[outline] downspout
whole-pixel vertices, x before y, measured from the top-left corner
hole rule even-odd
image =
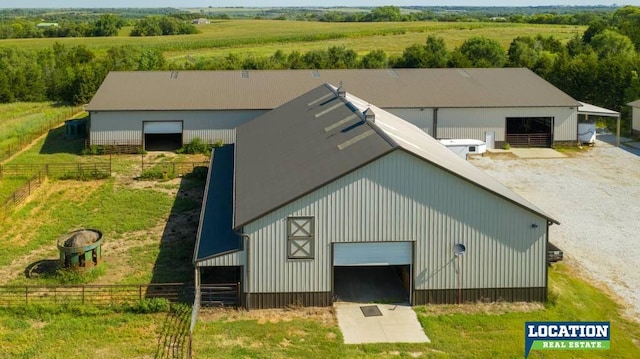
[[[246,289],[246,300],[245,307],[248,312],[250,309],[250,299],[252,279],[251,265],[250,264],[251,259],[250,254],[251,254],[250,249],[250,237],[248,234],[241,232],[236,232],[240,237],[244,239],[245,261]]]
[[[438,138],[437,133],[438,112],[439,109],[438,108],[434,108],[433,111],[433,135],[432,137],[436,139]]]

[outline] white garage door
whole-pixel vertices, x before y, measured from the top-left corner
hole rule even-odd
[[[412,263],[412,242],[386,242],[382,243],[334,243],[334,266],[364,266],[387,265],[407,265]]]
[[[144,134],[177,134],[182,133],[182,121],[158,121],[156,122],[144,122]]]

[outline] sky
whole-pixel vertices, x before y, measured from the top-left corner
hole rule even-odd
[[[572,5],[576,6],[595,5],[640,5],[640,0],[621,0],[617,1],[595,0],[437,0],[433,1],[419,0],[352,0],[347,3],[342,0],[248,0],[244,1],[234,0],[59,0],[55,1],[47,0],[0,0],[0,8],[110,8],[133,7],[149,8],[170,7],[180,8],[199,7],[222,7],[233,6],[256,7],[305,6],[321,6],[325,7],[336,6],[379,6],[386,5],[405,6],[409,5],[438,6],[531,6],[556,5]]]

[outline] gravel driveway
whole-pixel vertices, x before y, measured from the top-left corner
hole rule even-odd
[[[550,226],[550,241],[564,250],[564,257],[579,263],[587,275],[605,283],[628,304],[627,314],[636,319],[640,318],[640,156],[597,140],[596,146],[585,152],[558,159],[515,159],[504,156],[475,157],[469,161],[545,211],[562,224]]]

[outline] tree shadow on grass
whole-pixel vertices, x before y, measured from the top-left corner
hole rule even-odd
[[[170,214],[162,235],[159,253],[154,264],[151,283],[186,283],[187,287],[192,288],[194,279],[193,254],[205,184],[207,171],[206,167],[199,167],[191,174],[187,175],[181,179],[179,188]],[[184,298],[185,302],[192,300],[192,292],[188,298]],[[188,293],[188,288],[184,289]]]
[[[85,144],[85,138],[74,138],[70,139],[66,137],[66,130],[64,125],[63,125],[48,132],[43,145],[40,151],[40,154],[55,154],[60,153],[81,154]]]

